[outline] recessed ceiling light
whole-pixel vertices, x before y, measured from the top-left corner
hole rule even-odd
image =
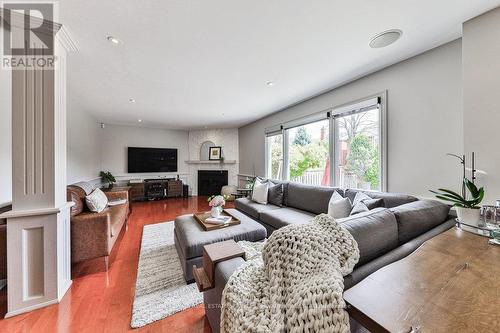
[[[380,33],[371,38],[369,45],[372,48],[382,48],[390,45],[397,41],[402,35],[402,31],[398,29],[392,29]]]
[[[268,86],[273,86],[274,84],[274,82],[272,81],[267,81],[266,84]]]
[[[108,36],[107,39],[107,40],[113,44],[118,45],[118,44],[122,44],[122,41],[117,38],[112,36]]]
[[[138,122],[141,123],[142,121],[142,119],[138,119]]]
[[[129,102],[131,103],[135,103],[137,101],[133,98],[129,98]]]

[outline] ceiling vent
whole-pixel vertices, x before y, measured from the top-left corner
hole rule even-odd
[[[392,29],[380,33],[374,36],[370,41],[369,46],[372,48],[382,48],[390,45],[397,41],[402,35],[402,31],[398,29]]]

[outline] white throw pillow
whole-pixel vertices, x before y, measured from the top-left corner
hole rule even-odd
[[[330,199],[328,207],[328,215],[329,215],[336,219],[348,217],[350,214],[352,207],[349,199],[347,198],[342,197],[339,193],[335,191]]]
[[[96,188],[90,195],[86,196],[86,202],[88,207],[90,211],[95,212],[100,212],[104,210],[107,206],[108,204],[108,199],[105,194],[106,193],[102,192],[99,188]]]
[[[261,183],[257,178],[256,180],[253,189],[251,200],[261,204],[267,204],[269,182]]]

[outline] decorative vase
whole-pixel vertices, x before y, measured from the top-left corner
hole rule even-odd
[[[465,224],[476,226],[479,224],[480,220],[480,209],[469,208],[459,207],[455,207],[457,213],[457,217],[459,221]]]
[[[218,218],[220,215],[222,211],[222,207],[220,206],[216,206],[211,208],[211,216],[215,218]]]

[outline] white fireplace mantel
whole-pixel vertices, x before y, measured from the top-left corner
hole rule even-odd
[[[184,162],[188,164],[199,164],[197,165],[204,164],[222,164],[220,165],[229,164],[235,164],[238,162],[235,160],[226,160],[222,161],[216,160],[188,160]]]

